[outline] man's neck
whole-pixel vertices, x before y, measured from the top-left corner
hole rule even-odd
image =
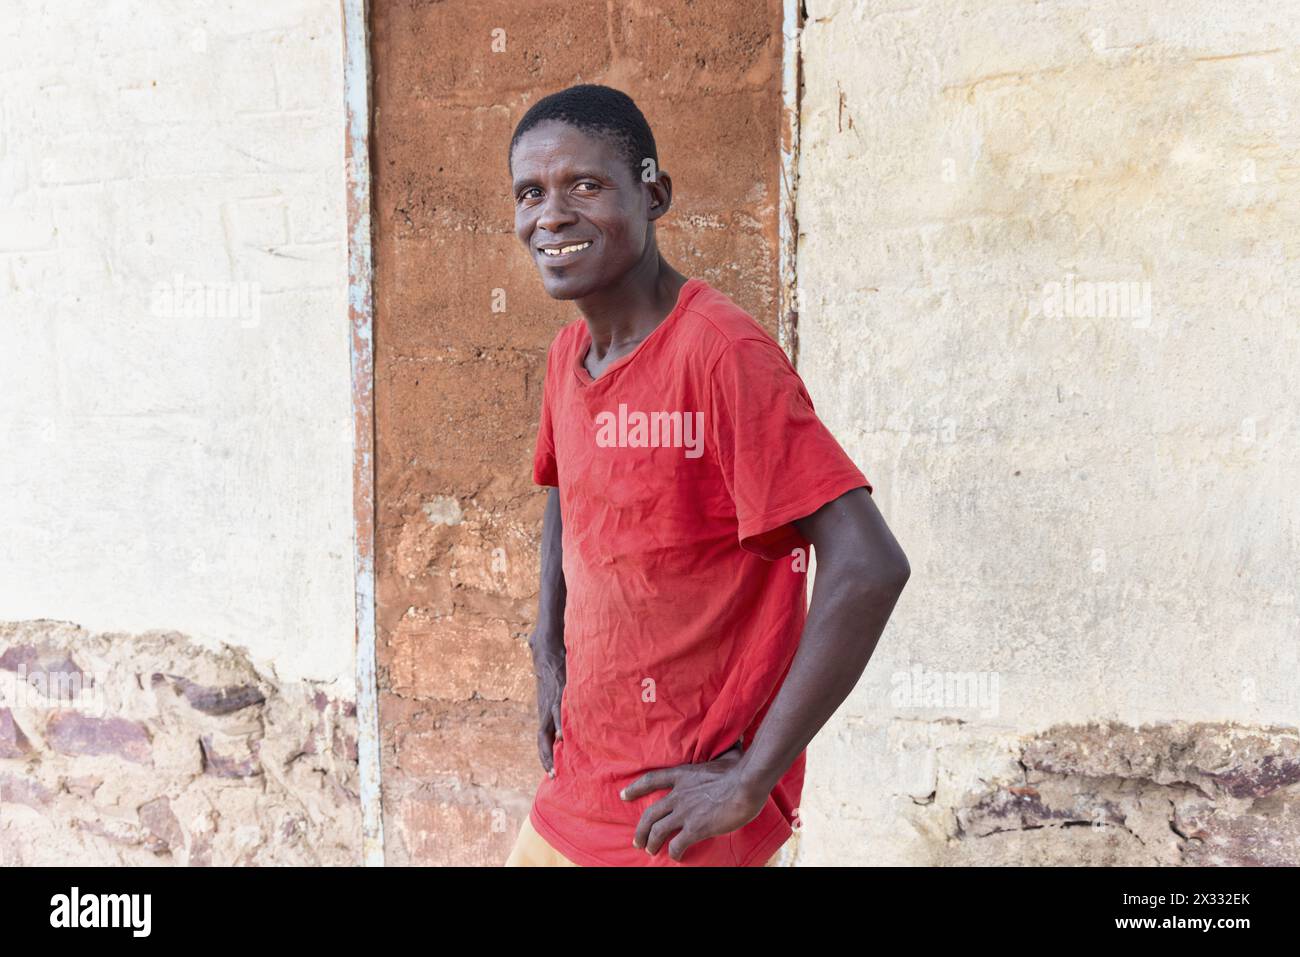
[[[591,337],[590,358],[600,362],[609,355],[629,351],[650,334],[671,312],[687,279],[670,265],[656,252],[646,265],[632,269],[616,284],[575,302],[587,324]]]

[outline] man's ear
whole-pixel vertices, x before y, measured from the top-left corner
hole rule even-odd
[[[649,192],[647,207],[649,219],[653,221],[664,215],[671,206],[672,196],[672,187],[671,178],[667,172],[660,169],[655,180],[645,182],[644,184]]]

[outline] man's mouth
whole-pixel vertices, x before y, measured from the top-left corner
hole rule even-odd
[[[579,253],[592,245],[591,240],[582,242],[552,246],[539,246],[538,248],[544,257],[549,258],[556,259],[565,257]]]

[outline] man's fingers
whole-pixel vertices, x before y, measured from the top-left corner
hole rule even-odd
[[[669,857],[679,863],[690,846],[704,839],[705,835],[699,834],[690,830],[689,828],[683,827],[669,844],[668,849]]]
[[[554,776],[553,746],[551,729],[548,724],[538,731],[538,745],[540,761],[544,769],[550,776]]]
[[[671,794],[646,808],[639,821],[633,836],[633,846],[646,849],[652,828],[664,817],[672,813]]]
[[[673,813],[669,814],[661,818],[650,828],[648,838],[645,845],[645,850],[651,855],[657,854],[669,836],[681,828],[681,823],[677,815]]]
[[[555,740],[562,740],[562,732],[561,709],[560,702],[558,699],[552,708],[552,719],[555,731],[554,736]]]
[[[656,791],[673,787],[678,768],[656,770],[648,772],[626,787],[619,793],[624,800],[631,800]]]

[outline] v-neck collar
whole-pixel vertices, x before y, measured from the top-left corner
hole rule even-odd
[[[688,278],[679,291],[677,302],[667,316],[633,350],[607,366],[598,378],[593,379],[585,367],[584,360],[592,342],[590,332],[585,321],[581,321],[580,337],[573,366],[574,372],[581,386],[590,386],[602,383],[613,373],[626,365],[633,359],[653,340],[683,312],[698,288],[703,285],[703,281],[696,278]]]

